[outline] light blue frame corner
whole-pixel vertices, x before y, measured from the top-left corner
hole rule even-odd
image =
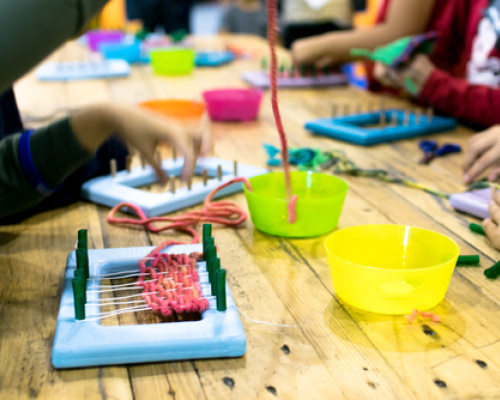
[[[123,171],[118,172],[114,178],[110,175],[94,178],[84,183],[80,191],[83,198],[96,203],[112,207],[122,202],[130,202],[140,207],[148,217],[161,215],[203,202],[208,194],[223,183],[235,178],[233,161],[210,157],[198,160],[195,170],[195,174],[201,174],[205,168],[210,178],[206,186],[201,183],[193,184],[191,190],[184,188],[177,189],[175,193],[168,192],[160,193],[150,193],[136,188],[157,182],[156,174],[150,166],[134,168],[130,173]],[[171,176],[179,176],[183,166],[183,158],[179,158],[175,161],[170,159],[162,161],[162,168]],[[267,173],[267,169],[242,164],[238,164],[238,176],[248,178]],[[218,192],[215,198],[242,191],[242,183],[235,183]],[[220,164],[222,169],[222,180],[217,180],[217,168]]]
[[[57,368],[70,368],[194,359],[228,357],[242,357],[246,351],[246,336],[237,310],[229,289],[226,283],[227,310],[223,312],[216,311],[215,298],[209,298],[210,308],[204,312],[200,321],[113,326],[102,326],[99,321],[75,321],[74,306],[71,281],[76,267],[75,251],[68,255],[64,286],[57,323],[52,356],[53,365]],[[137,261],[148,254],[154,247],[89,250],[90,278],[107,273],[117,272],[126,267],[127,271],[135,267],[139,273]],[[169,247],[167,253],[181,253],[202,252],[201,244],[179,245]],[[198,268],[203,294],[208,298],[210,290],[205,266],[205,262],[198,262]],[[86,305],[87,315],[100,313],[100,308],[96,305]],[[88,289],[97,288],[101,280],[89,280]],[[88,292],[88,299],[99,300],[99,293]]]

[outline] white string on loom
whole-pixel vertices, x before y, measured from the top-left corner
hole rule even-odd
[[[264,321],[255,320],[251,318],[235,305],[234,304],[234,308],[236,308],[240,314],[250,321],[257,324],[261,324],[278,327],[296,328],[300,328],[296,325],[280,324]]]

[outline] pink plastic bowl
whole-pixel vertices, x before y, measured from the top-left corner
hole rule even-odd
[[[86,36],[87,40],[87,44],[92,51],[98,51],[100,43],[120,43],[124,39],[125,35],[123,32],[119,31],[97,30],[87,32]]]
[[[203,96],[206,103],[210,118],[214,121],[250,121],[255,119],[258,113],[261,100],[263,95],[263,91],[256,89],[217,89],[203,92]]]

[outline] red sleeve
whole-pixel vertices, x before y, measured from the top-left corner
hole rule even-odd
[[[485,126],[490,126],[500,123],[500,89],[493,89],[487,86],[470,84],[465,79],[455,78],[442,70],[436,68],[426,83],[418,98],[420,100],[434,108],[451,116],[473,123]]]

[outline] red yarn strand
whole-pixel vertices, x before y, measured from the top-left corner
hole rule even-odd
[[[271,95],[271,100],[273,112],[281,144],[281,149],[282,161],[284,169],[285,186],[286,190],[286,195],[288,206],[288,215],[289,223],[294,223],[296,219],[295,207],[297,199],[297,195],[292,196],[288,158],[288,147],[279,109],[278,105],[277,88],[277,58],[275,48],[277,25],[277,7],[276,0],[267,0],[268,21],[267,36],[270,49],[271,61],[270,73]]]

